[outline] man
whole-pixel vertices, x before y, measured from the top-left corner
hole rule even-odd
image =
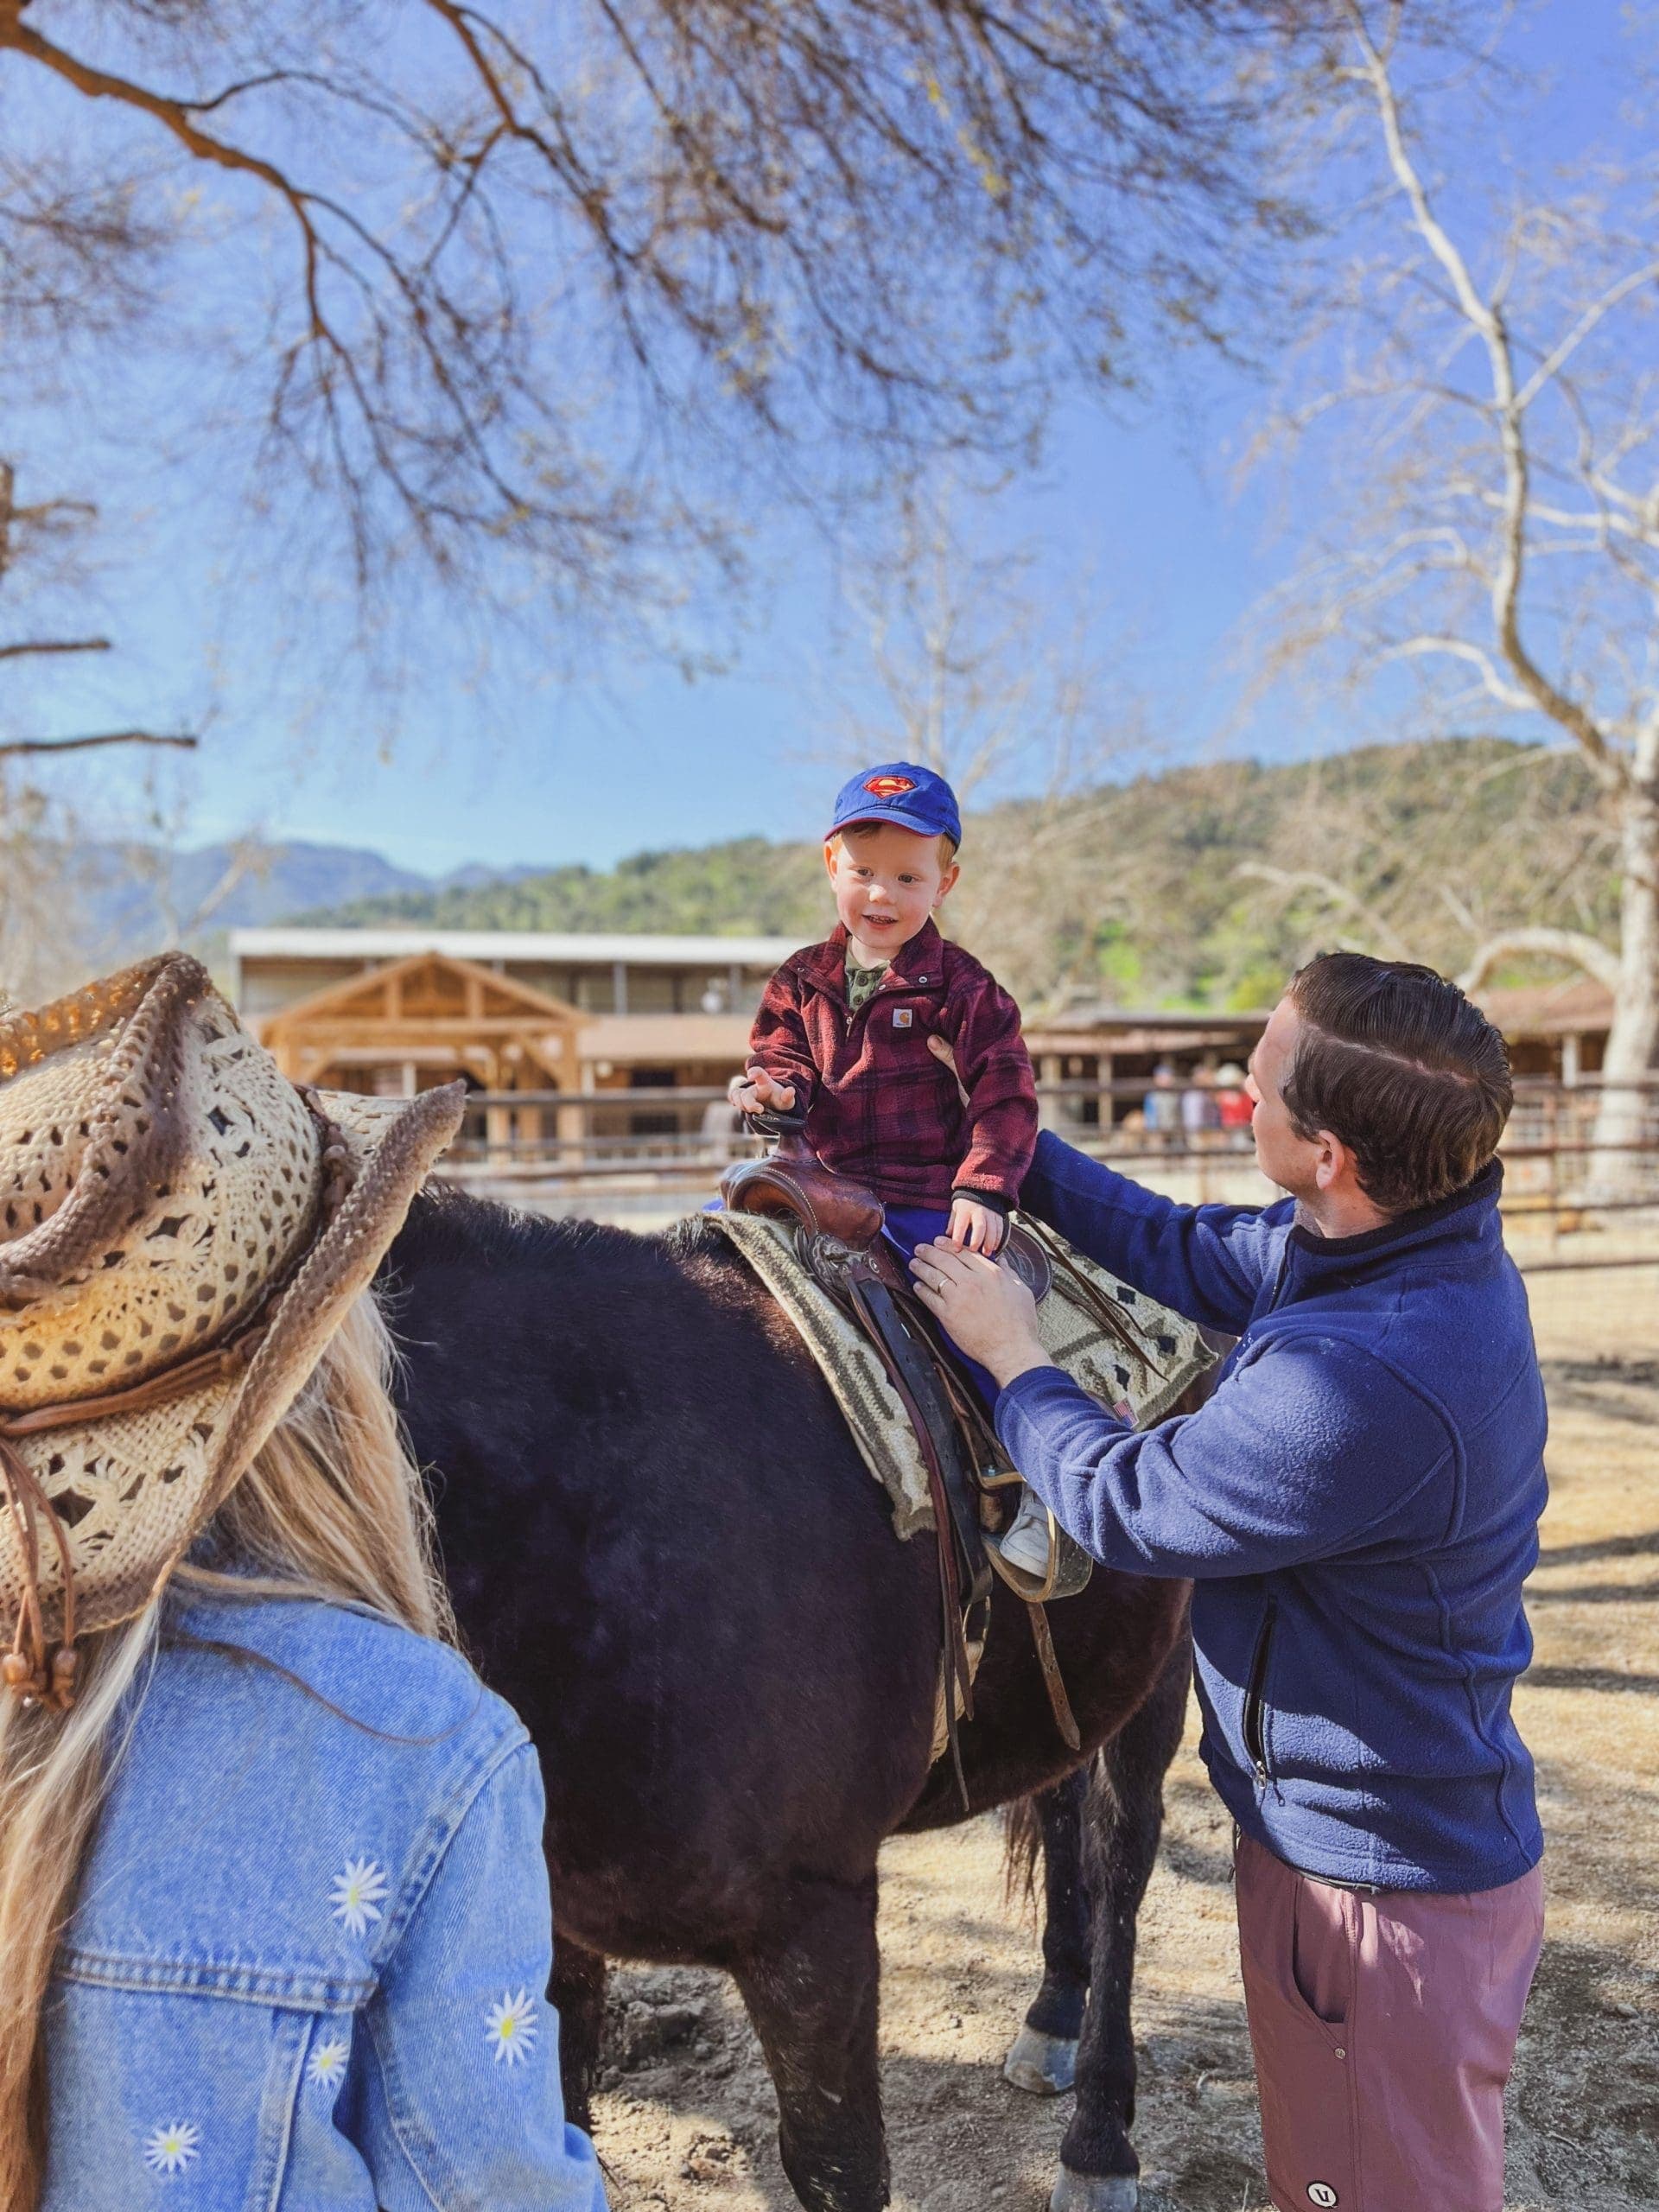
[[[1502,1244],[1496,1150],[1512,1100],[1503,1039],[1454,987],[1424,968],[1337,953],[1297,975],[1254,1052],[1248,1080],[1259,1165],[1291,1197],[1265,1209],[1175,1205],[1044,1134],[1021,1201],[1126,1280],[1238,1341],[1202,1410],[1135,1434],[1048,1363],[1023,1287],[982,1255],[924,1246],[913,1262],[921,1294],[961,1346],[997,1379],[996,1427],[1027,1480],[1093,1554],[1116,1570],[1194,1578],[1193,1625],[1206,1766],[1236,1826],[1236,1899],[1270,2190],[1280,2212],[1503,2212],[1503,2092],[1541,1938],[1541,1846],[1530,1760],[1510,1718],[1510,1687],[1531,1656],[1521,1587],[1536,1557],[1546,1413],[1522,1285]]]
[[[1176,1072],[1173,1064],[1166,1061],[1155,1065],[1151,1084],[1142,1101],[1143,1125],[1154,1149],[1166,1149],[1180,1122],[1179,1096],[1176,1083]]]

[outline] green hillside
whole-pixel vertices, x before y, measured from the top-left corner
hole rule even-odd
[[[1483,738],[1361,750],[1287,766],[1227,761],[1181,768],[1050,803],[1018,802],[969,816],[950,925],[1033,1006],[1102,995],[1125,1005],[1246,1006],[1272,998],[1290,967],[1320,946],[1345,943],[1457,970],[1484,937],[1522,923],[1556,922],[1610,934],[1615,911],[1612,842],[1594,785],[1575,756]],[[571,866],[500,884],[378,896],[302,918],[321,923],[423,923],[453,928],[822,934],[830,913],[817,848],[742,839],[694,849],[639,854],[606,871]]]
[[[732,934],[782,932],[818,933],[822,866],[814,849],[751,838],[698,849],[636,855],[606,872],[574,865],[515,880],[431,892],[402,892],[364,899],[302,917],[320,923],[419,923],[454,929],[656,931]]]

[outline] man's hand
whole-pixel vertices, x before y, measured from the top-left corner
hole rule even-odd
[[[964,1353],[987,1368],[1001,1386],[1031,1369],[1054,1364],[1037,1333],[1035,1304],[1027,1286],[1009,1269],[982,1254],[958,1250],[944,1239],[918,1247],[909,1265],[920,1298]]]
[[[994,1256],[1001,1244],[1005,1229],[1005,1218],[998,1210],[967,1196],[957,1196],[952,1199],[946,1236],[951,1246]]]
[[[734,1080],[728,1090],[732,1103],[742,1112],[752,1114],[771,1110],[787,1112],[793,1109],[796,1093],[793,1085],[776,1082],[762,1065],[752,1063],[746,1071],[745,1077]]]

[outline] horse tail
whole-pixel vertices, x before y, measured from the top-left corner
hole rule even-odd
[[[1005,1897],[1008,1904],[1028,1910],[1035,1910],[1037,1872],[1043,1849],[1042,1829],[1034,1796],[1027,1796],[1014,1801],[1005,1811]]]

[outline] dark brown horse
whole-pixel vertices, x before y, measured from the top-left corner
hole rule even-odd
[[[812,2212],[876,2212],[889,2193],[877,2069],[876,1856],[887,1835],[963,1817],[948,1761],[929,1770],[939,1637],[935,1558],[926,1539],[902,1543],[820,1376],[787,1323],[717,1235],[696,1221],[656,1239],[588,1224],[550,1224],[437,1190],[418,1202],[388,1262],[382,1288],[405,1357],[402,1405],[416,1457],[433,1471],[442,1555],[464,1633],[487,1679],[518,1707],[537,1743],[545,1779],[567,2102],[585,2120],[597,2051],[607,1955],[714,1964],[734,1974],[765,2051],[779,2097],[784,2168]],[[1027,2087],[1067,2071],[1074,2037],[1077,2095],[1055,2202],[1070,2212],[1121,2212],[1136,2202],[1129,1996],[1136,1914],[1158,1842],[1163,1775],[1179,1734],[1188,1680],[1185,1586],[1096,1573],[1085,1593],[1052,1608],[1052,1630],[1084,1744],[1071,1755],[1056,1732],[1022,1611],[1000,1586],[963,1758],[974,1811],[1042,1792],[1048,1910],[1043,1984],[1018,2047]],[[1087,1818],[1073,1772],[1100,1751]]]

